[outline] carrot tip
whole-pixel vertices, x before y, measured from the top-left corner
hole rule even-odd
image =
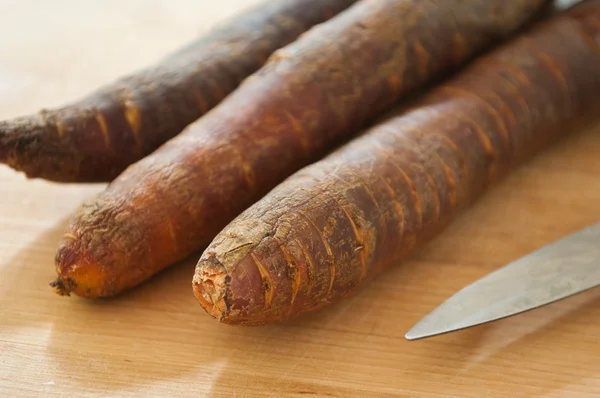
[[[63,280],[63,279],[59,277],[54,281],[49,284],[59,296],[70,296],[70,294],[75,288],[76,287],[73,281],[70,279]]]
[[[19,172],[24,172],[27,176],[34,175],[39,171],[39,160],[45,157],[48,152],[53,150],[52,146],[44,139],[48,132],[48,128],[43,119],[38,115],[34,116],[24,116],[15,118],[8,120],[0,121],[0,163],[4,164]]]
[[[10,130],[10,125],[5,121],[0,123],[0,163],[5,163],[5,164],[9,162],[9,158],[12,151],[9,134]]]
[[[230,306],[227,296],[229,289],[230,278],[223,264],[213,257],[206,259],[201,259],[197,265],[193,281],[193,286],[194,296],[206,312],[215,318],[221,321],[227,317],[230,310]]]

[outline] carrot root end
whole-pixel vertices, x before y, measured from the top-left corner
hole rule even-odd
[[[221,322],[229,314],[230,306],[227,297],[229,286],[230,278],[224,266],[215,258],[209,258],[200,260],[193,279],[193,286],[194,296],[206,312]]]
[[[49,284],[54,290],[57,295],[64,296],[70,296],[70,294],[76,287],[75,283],[69,278],[65,279],[59,277],[54,281]]]

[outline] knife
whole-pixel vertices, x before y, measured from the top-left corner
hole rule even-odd
[[[600,222],[569,235],[506,265],[469,285],[452,296],[418,322],[404,337],[408,340],[416,340],[461,330],[522,313],[557,301],[600,285]]]

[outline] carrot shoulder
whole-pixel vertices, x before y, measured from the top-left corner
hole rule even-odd
[[[184,127],[206,113],[237,87],[243,79],[261,67],[272,52],[294,40],[309,28],[330,18],[353,4],[356,0],[268,0],[235,16],[201,37],[152,65],[97,89],[78,100],[56,109],[43,110],[38,113],[0,122],[0,161],[32,178],[40,178],[61,182],[109,182],[128,166],[150,153],[166,141],[181,132]]]
[[[256,325],[282,321],[340,300],[356,291],[387,268],[398,264],[440,232],[463,210],[494,183],[546,146],[572,131],[573,127],[600,115],[600,1],[593,0],[542,23],[472,63],[468,68],[433,89],[412,105],[387,118],[323,159],[295,173],[231,222],[212,242],[199,260],[193,282],[194,295],[207,312],[224,323]]]
[[[440,1],[404,0],[360,1],[330,20],[310,30],[293,43],[276,51],[267,63],[214,109],[157,150],[125,171],[98,197],[81,207],[71,222],[57,252],[57,291],[62,294],[74,293],[88,297],[114,295],[141,282],[157,272],[205,247],[229,221],[297,169],[323,156],[325,152],[348,138],[359,127],[390,107],[407,93],[464,62],[470,55],[501,39],[525,23],[543,4],[544,0],[446,0]]]

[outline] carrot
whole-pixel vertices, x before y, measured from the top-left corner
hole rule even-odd
[[[194,294],[206,312],[224,323],[254,325],[280,322],[334,303],[356,292],[370,280],[392,266],[397,265],[437,235],[486,190],[539,151],[600,114],[600,0],[591,0],[539,24],[487,54],[477,58],[462,71],[429,91],[412,105],[406,106],[321,160],[298,171],[237,217],[215,238],[199,260],[193,281]]]
[[[209,32],[150,66],[98,88],[80,99],[57,108],[0,122],[0,161],[32,178],[40,178],[60,182],[109,182],[128,166],[152,152],[163,143],[181,132],[184,127],[206,113],[237,87],[243,79],[260,68],[273,51],[291,42],[308,29],[334,16],[357,0],[267,0],[253,8],[238,14]]]
[[[545,0],[437,0],[368,0],[359,2],[329,21],[311,29],[295,42],[275,52],[266,64],[215,108],[149,156],[132,166],[111,183],[103,193],[80,208],[71,221],[57,251],[56,262],[58,278],[53,284],[59,294],[73,293],[87,297],[112,296],[138,284],[163,269],[205,247],[228,222],[293,172],[321,156],[411,90],[456,67],[470,55],[513,32],[538,11]]]

